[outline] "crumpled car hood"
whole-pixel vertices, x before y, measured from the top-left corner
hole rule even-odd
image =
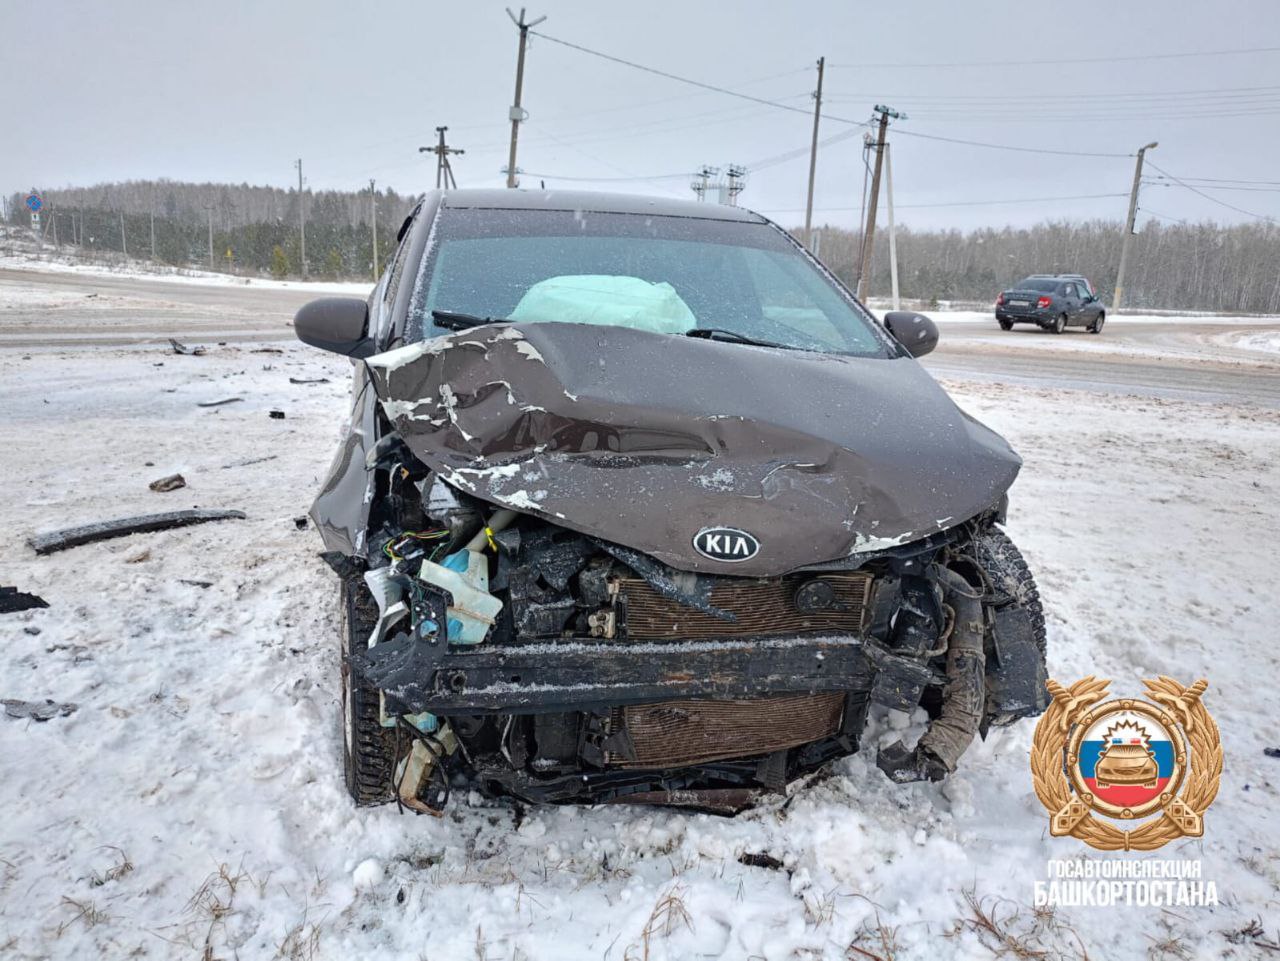
[[[766,576],[917,540],[993,507],[1014,480],[1022,462],[1003,438],[964,414],[914,359],[858,358],[709,341],[621,328],[552,323],[487,325],[379,354],[365,361],[384,411],[413,453],[455,487],[491,502],[644,552],[680,570]],[[760,542],[754,558],[732,562],[711,559],[694,550],[693,537],[704,528],[744,529]]]

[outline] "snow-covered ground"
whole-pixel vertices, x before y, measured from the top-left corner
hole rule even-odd
[[[1227,763],[1203,839],[1171,845],[1162,856],[1200,858],[1224,901],[1218,908],[1031,909],[1032,890],[1050,857],[1115,858],[1048,835],[1047,816],[1032,792],[1027,761],[1032,724],[994,733],[969,751],[957,776],[942,785],[892,786],[872,764],[877,745],[920,730],[920,718],[877,712],[863,754],[735,820],[644,808],[530,808],[455,796],[444,819],[352,809],[341,783],[337,718],[337,617],[333,583],[314,530],[297,528],[339,437],[347,394],[345,363],[295,345],[239,345],[192,358],[158,348],[0,351],[1,581],[44,596],[49,609],[0,616],[0,697],[75,703],[75,712],[43,722],[0,717],[0,956],[7,958],[215,958],[736,959],[1041,957],[1253,958],[1262,949],[1230,939],[1256,918],[1275,941],[1280,870],[1280,761],[1262,753],[1280,743],[1275,717],[1280,411],[969,383],[953,391],[966,409],[1008,435],[1027,460],[1012,496],[1009,530],[1031,558],[1048,610],[1051,674],[1067,682],[1094,672],[1133,694],[1153,675],[1210,679],[1207,702],[1222,729]],[[242,508],[248,519],[116,540],[38,558],[23,542],[31,533],[94,519],[193,506]],[[164,495],[148,491],[148,481],[180,471],[189,486]],[[232,397],[244,400],[212,409],[197,404]]]
[[[90,259],[82,257],[72,248],[55,248],[50,245],[38,246],[26,240],[14,241],[11,230],[8,235],[0,234],[0,268],[7,268],[89,276],[117,277],[203,285],[251,287],[269,289],[298,289],[363,296],[368,294],[373,282],[362,282],[279,280],[269,278],[242,276],[192,268],[180,268],[145,260],[130,259],[119,255]]]

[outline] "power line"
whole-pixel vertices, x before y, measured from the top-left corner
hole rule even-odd
[[[808,108],[800,107],[740,92],[724,87],[685,77],[596,50],[537,31],[529,32],[543,39],[605,60],[696,87],[783,110],[798,113],[808,117],[812,113]],[[830,119],[862,126],[870,126],[870,121],[855,121],[841,118],[827,117]]]
[[[1113,153],[1070,151],[983,142],[921,133],[913,130],[898,129],[897,134],[931,140],[987,148],[1029,153],[1084,157],[1107,158],[1127,158],[1135,155],[1131,153]]]
[[[1095,63],[1131,62],[1233,55],[1280,52],[1280,47],[1262,47],[1123,56],[1083,57],[1056,60],[1050,59],[1017,60],[995,59],[976,61],[928,62],[888,62],[878,63],[832,64],[827,66],[844,69],[884,69],[901,68],[910,69],[1030,66]]]
[[[1154,163],[1150,163],[1150,166],[1171,180],[1207,200],[1224,207],[1264,221],[1273,222],[1275,218],[1243,209],[1207,194],[1201,190],[1184,182],[1168,172],[1159,167]]]
[[[895,202],[895,209],[909,208],[914,209],[1003,205],[1096,199],[1106,199],[1129,196],[1125,192],[1082,195],[1075,195],[1051,197],[1024,198],[1001,200],[962,201],[931,203],[901,204]],[[825,212],[842,212],[860,209],[855,206],[825,206],[814,208]],[[762,212],[775,213],[792,213],[803,212],[804,208],[765,208]],[[902,133],[901,128],[894,128],[898,134]]]

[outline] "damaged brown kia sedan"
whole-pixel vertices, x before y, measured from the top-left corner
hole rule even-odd
[[[342,590],[342,679],[347,785],[358,804],[396,800],[418,811],[439,811],[457,786],[535,802],[658,802],[726,812],[858,748],[870,705],[927,710],[932,722],[916,746],[881,749],[876,762],[893,781],[936,780],[951,773],[976,735],[1045,709],[1044,623],[1037,591],[1023,559],[999,526],[1021,460],[1002,438],[961,411],[914,358],[933,348],[938,331],[920,314],[887,314],[883,326],[783,230],[747,209],[581,192],[459,191],[428,195],[402,229],[398,253],[368,302],[328,298],[303,307],[295,323],[302,341],[353,357],[355,382],[350,427],[312,511]]]

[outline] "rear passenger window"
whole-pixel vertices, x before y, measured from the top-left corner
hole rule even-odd
[[[1066,284],[1064,291],[1065,295],[1069,298],[1075,298],[1077,295],[1075,284]]]

